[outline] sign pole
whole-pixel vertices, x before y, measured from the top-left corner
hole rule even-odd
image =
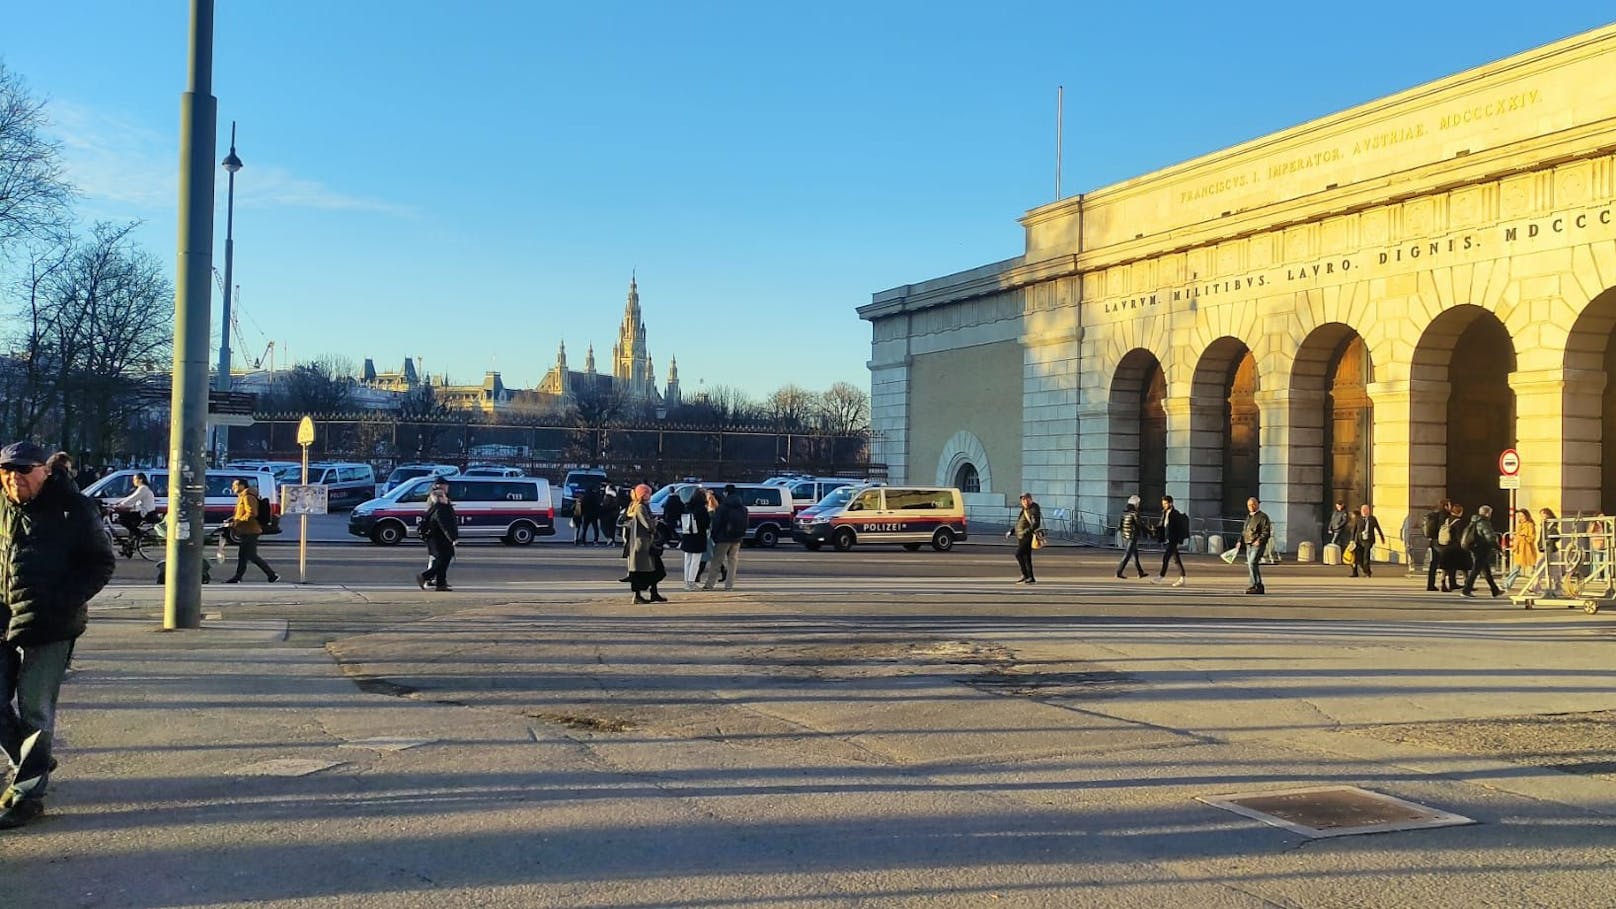
[[[309,448],[314,440],[314,423],[308,415],[300,421],[297,440],[302,450],[302,461],[301,484],[307,487],[309,476]],[[299,550],[299,584],[307,582],[306,565],[308,530],[308,513],[299,514],[300,531]]]

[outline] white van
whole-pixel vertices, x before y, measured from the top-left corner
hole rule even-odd
[[[530,545],[537,536],[549,536],[555,534],[554,509],[548,480],[534,477],[500,478],[454,476],[446,479],[450,500],[454,506],[462,539],[496,539],[508,545]],[[349,533],[386,546],[396,545],[414,532],[425,514],[427,495],[436,477],[420,477],[409,481],[378,498],[359,504],[350,515]]]
[[[376,478],[373,469],[369,464],[357,462],[322,462],[309,465],[309,485],[324,485],[328,487],[328,507],[332,510],[354,507],[377,496]],[[283,479],[283,483],[296,482]],[[298,477],[302,473],[299,466]]]
[[[899,543],[912,552],[928,542],[936,551],[949,551],[956,542],[967,540],[966,519],[962,494],[957,488],[893,486],[861,486],[848,491],[837,491],[838,504],[827,503],[826,507],[807,510],[798,516],[792,537],[810,550],[818,550],[828,541],[839,551],[847,551],[860,543]]]
[[[266,535],[280,534],[277,486],[273,473],[254,469],[211,469],[206,472],[206,485],[204,502],[205,524],[210,531],[217,529],[234,516],[237,498],[231,487],[235,479],[242,479],[262,497],[268,497],[274,522],[263,530]],[[110,506],[127,497],[133,490],[133,475],[144,472],[155,497],[157,515],[167,515],[168,468],[153,468],[148,470],[127,469],[116,471],[98,480],[83,491],[85,495]]]

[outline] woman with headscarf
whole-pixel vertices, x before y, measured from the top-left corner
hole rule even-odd
[[[634,604],[645,604],[668,601],[657,592],[657,585],[666,570],[659,572],[661,543],[658,537],[657,523],[649,507],[651,488],[641,483],[631,491],[629,505],[618,522],[625,540],[625,558]]]

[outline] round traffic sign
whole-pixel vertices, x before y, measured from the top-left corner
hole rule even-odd
[[[1513,448],[1504,450],[1500,455],[1498,461],[1499,473],[1504,476],[1514,476],[1518,474],[1521,466],[1520,458],[1517,451]]]

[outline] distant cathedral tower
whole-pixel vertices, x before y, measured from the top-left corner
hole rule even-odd
[[[679,405],[682,401],[678,375],[677,359],[675,355],[670,360],[670,365],[664,401],[669,406]]]
[[[655,397],[654,379],[647,347],[646,330],[641,313],[636,280],[631,278],[623,320],[620,327],[618,340],[613,349],[613,375],[617,385],[624,390],[628,398],[643,399]]]
[[[585,369],[586,374],[593,376],[597,372],[594,352],[592,342],[588,347],[586,356]]]

